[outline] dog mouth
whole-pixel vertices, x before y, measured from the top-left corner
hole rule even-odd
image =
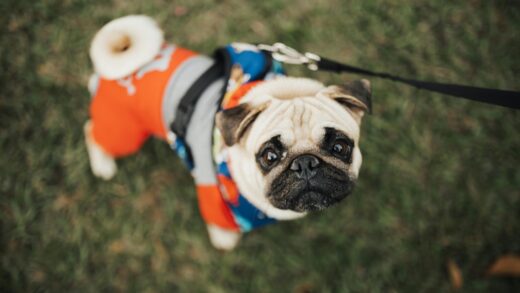
[[[341,201],[350,194],[354,186],[353,182],[344,182],[341,186],[335,185],[341,188],[326,188],[314,186],[307,182],[300,183],[301,188],[292,188],[288,193],[276,195],[267,196],[272,205],[278,209],[291,210],[298,212],[311,212],[323,210]]]

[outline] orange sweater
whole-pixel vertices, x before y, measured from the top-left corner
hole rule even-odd
[[[151,68],[145,71],[140,70],[123,79],[113,80],[99,79],[97,89],[93,97],[90,109],[90,116],[93,123],[92,134],[94,139],[106,152],[115,157],[125,156],[136,152],[151,134],[165,140],[167,131],[162,119],[162,102],[168,80],[179,66],[197,53],[184,49],[165,46],[154,61],[167,62],[167,67]]]

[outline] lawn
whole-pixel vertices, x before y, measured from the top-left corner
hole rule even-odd
[[[172,42],[208,54],[216,47],[234,41],[271,43],[278,41],[361,67],[422,79],[520,91],[520,1],[390,1],[376,0],[354,1],[325,0],[207,1],[123,1],[1,0],[0,27],[0,292],[447,292],[453,290],[446,264],[453,262],[461,271],[463,282],[460,292],[520,292],[520,279],[487,277],[485,273],[492,260],[504,254],[520,254],[520,111],[452,98],[372,78],[374,112],[364,120],[361,147],[364,158],[357,189],[346,201],[324,212],[313,214],[301,220],[277,224],[246,235],[235,252],[221,253],[211,247],[198,212],[192,179],[167,145],[157,140],[150,140],[139,154],[120,160],[118,175],[107,183],[91,175],[81,126],[88,117],[89,96],[85,86],[92,68],[87,53],[91,38],[102,25],[115,17],[142,12],[156,18]],[[310,76],[331,84],[360,77],[346,74],[311,73],[301,68],[288,67],[289,74]]]

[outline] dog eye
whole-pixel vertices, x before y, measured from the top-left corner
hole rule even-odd
[[[336,140],[331,149],[330,152],[336,156],[346,159],[350,157],[351,150],[351,146],[346,141],[342,140]]]
[[[269,170],[276,165],[281,158],[279,152],[277,152],[274,148],[270,147],[266,147],[260,154],[261,155],[257,156],[257,161],[260,166],[264,171],[268,171]]]
[[[336,154],[341,154],[343,151],[345,147],[344,148],[344,144],[340,143],[335,143],[337,144],[334,144],[333,148],[333,152],[338,153]]]
[[[262,157],[263,161],[270,165],[274,164],[279,158],[278,154],[272,149],[269,148],[263,151]]]
[[[258,166],[265,174],[275,167],[280,161],[284,160],[287,155],[287,152],[280,140],[280,136],[278,135],[273,137],[269,140],[264,143],[256,154],[255,156],[256,160]]]

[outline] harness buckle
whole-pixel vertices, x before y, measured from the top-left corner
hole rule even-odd
[[[318,68],[318,63],[321,58],[317,55],[313,53],[308,52],[302,53],[293,48],[286,45],[278,42],[272,45],[262,44],[257,45],[258,49],[270,52],[273,58],[278,61],[283,63],[300,65],[302,64],[307,66],[309,70],[316,71]]]

